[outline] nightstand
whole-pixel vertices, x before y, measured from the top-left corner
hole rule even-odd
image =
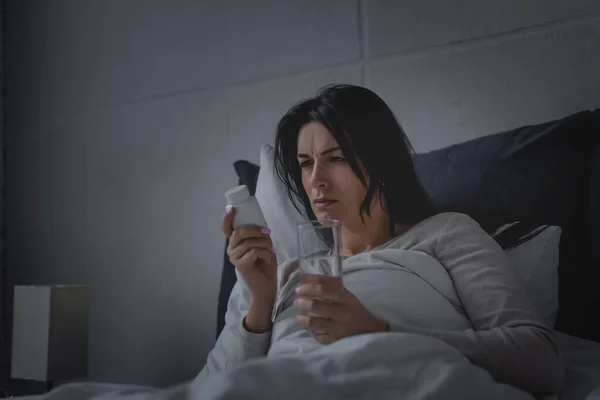
[[[87,287],[76,285],[51,285],[49,286],[15,286],[14,295],[12,349],[11,378],[42,382],[46,382],[46,391],[52,390],[52,383],[86,377],[88,364],[89,292]]]

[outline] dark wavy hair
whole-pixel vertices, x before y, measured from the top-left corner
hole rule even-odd
[[[376,193],[380,193],[390,220],[390,234],[395,234],[395,224],[415,224],[435,214],[435,208],[431,199],[421,184],[414,166],[412,155],[414,151],[404,131],[391,110],[383,100],[371,90],[363,87],[344,84],[324,86],[316,95],[293,106],[282,118],[277,126],[275,142],[275,167],[276,173],[285,186],[289,197],[297,210],[309,219],[316,219],[309,199],[303,188],[300,165],[297,160],[297,148],[299,131],[303,125],[312,122],[319,122],[330,132],[339,145],[352,170],[368,191],[358,211],[363,219],[365,214],[370,217],[370,205]],[[361,172],[360,164],[365,169],[366,175]]]

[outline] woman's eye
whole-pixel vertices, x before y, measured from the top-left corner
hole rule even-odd
[[[311,166],[312,164],[312,162],[307,160],[308,161],[304,161],[300,163],[300,167],[302,168],[306,168]]]
[[[330,161],[337,162],[341,162],[346,161],[343,157],[333,156],[331,158],[330,156]]]

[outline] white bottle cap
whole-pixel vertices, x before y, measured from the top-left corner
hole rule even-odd
[[[238,204],[244,201],[250,197],[249,191],[246,185],[241,185],[233,188],[225,192],[225,196],[228,204],[233,205]]]

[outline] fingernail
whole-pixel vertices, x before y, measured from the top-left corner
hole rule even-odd
[[[300,293],[301,289],[301,286],[297,286],[295,290],[295,291],[297,294]]]
[[[267,235],[271,233],[271,230],[268,228],[265,227],[261,229],[261,231],[262,233]]]
[[[233,209],[233,207],[229,205],[227,206],[226,207],[226,214],[231,214],[231,213]]]

